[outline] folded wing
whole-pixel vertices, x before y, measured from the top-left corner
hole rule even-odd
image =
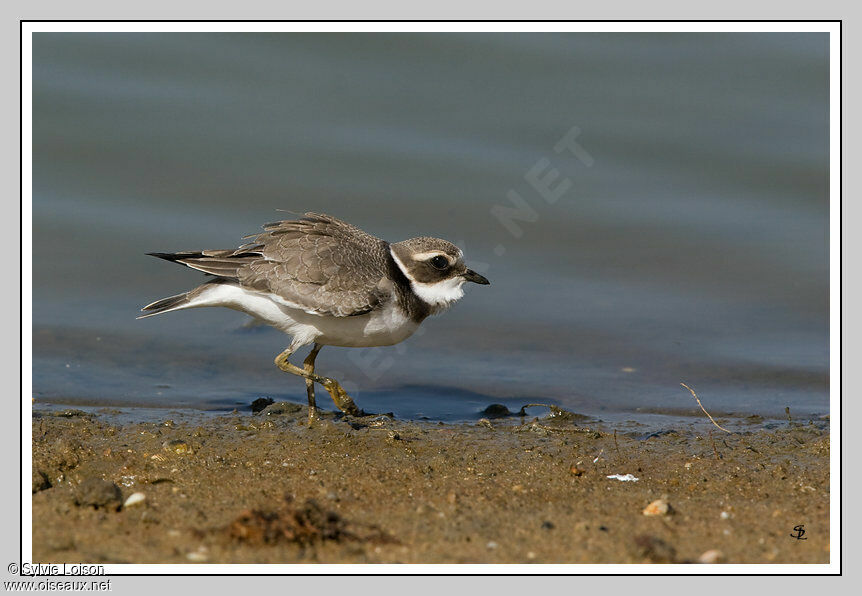
[[[301,219],[275,222],[263,226],[264,232],[248,237],[251,241],[234,250],[216,250],[176,253],[150,253],[258,291],[271,293],[286,304],[298,307],[310,313],[337,316],[352,316],[370,312],[382,302],[391,290],[386,282],[389,255],[387,243],[345,222],[324,214],[306,213]]]

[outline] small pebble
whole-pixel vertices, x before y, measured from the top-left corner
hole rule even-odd
[[[672,512],[672,508],[666,500],[662,499],[657,499],[649,504],[643,511],[643,515],[650,516],[658,516],[667,515]]]
[[[486,548],[490,550],[493,550],[499,547],[497,543],[493,541],[489,541],[486,545]]]
[[[251,404],[251,409],[253,413],[257,413],[263,410],[268,406],[273,404],[274,400],[270,398],[265,398],[261,397],[254,400]]]
[[[712,549],[705,552],[698,558],[698,562],[702,564],[713,564],[721,562],[724,558],[723,554],[720,550]]]
[[[146,499],[146,495],[141,492],[135,492],[128,497],[124,502],[123,507],[128,508],[134,506],[139,505],[144,503]]]
[[[501,404],[492,404],[480,413],[484,414],[488,418],[498,418],[510,416],[512,415],[509,409],[505,405]]]

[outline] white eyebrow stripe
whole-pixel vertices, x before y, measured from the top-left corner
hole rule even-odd
[[[450,257],[447,253],[440,251],[431,251],[429,252],[421,253],[417,253],[412,255],[415,260],[426,260],[432,258],[436,256],[443,256],[451,263]]]

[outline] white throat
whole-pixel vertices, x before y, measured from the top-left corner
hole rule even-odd
[[[401,271],[410,282],[412,290],[422,301],[431,306],[435,313],[448,307],[454,302],[463,297],[464,293],[463,286],[465,279],[459,275],[451,278],[433,283],[418,282],[411,276],[401,260],[390,248],[390,253]]]

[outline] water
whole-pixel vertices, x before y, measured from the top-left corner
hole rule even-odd
[[[396,347],[367,349],[324,348],[318,370],[341,379],[361,406],[413,418],[468,420],[489,404],[553,403],[606,420],[656,420],[700,412],[680,381],[691,385],[712,412],[779,417],[787,405],[798,417],[828,414],[828,37],[824,34],[248,34],[38,34],[33,42],[33,394],[47,403],[228,410],[262,396],[304,402],[304,384],[271,364],[289,338],[273,330],[245,326],[248,317],[225,309],[201,309],[135,321],[141,305],[195,286],[201,275],[143,255],[147,252],[234,247],[263,223],[286,216],[275,209],[329,212],[391,242],[418,235],[437,235],[458,243],[493,285],[473,288],[448,314],[425,321],[421,334]],[[510,205],[508,191],[515,191],[534,211],[516,238],[492,213],[494,205]],[[553,167],[572,184],[554,203],[545,200],[525,179],[536,165],[539,178]],[[554,146],[576,125],[580,156]]]

